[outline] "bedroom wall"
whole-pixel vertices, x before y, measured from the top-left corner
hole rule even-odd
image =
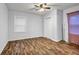
[[[38,37],[43,36],[43,29],[42,28],[43,24],[41,16],[40,16],[36,14],[27,13],[23,12],[11,11],[9,11],[9,39],[11,40],[15,40],[27,38]],[[22,16],[26,18],[26,31],[24,32],[14,32],[14,16]]]
[[[63,40],[63,10],[57,10],[57,30],[58,40]]]
[[[57,39],[57,25],[56,12],[58,11],[54,10],[51,12],[47,13],[44,17],[44,36],[53,40]]]
[[[45,15],[44,18],[44,36],[49,38],[55,41],[59,41],[62,40],[62,23],[63,17],[62,19],[63,12],[59,10],[55,9]]]
[[[5,4],[4,3],[0,3],[0,53],[1,53],[6,44],[8,40],[8,10]]]
[[[79,11],[79,4],[78,6],[74,6],[63,11],[63,36],[65,41],[68,42],[68,24],[67,13],[76,12],[74,11]]]

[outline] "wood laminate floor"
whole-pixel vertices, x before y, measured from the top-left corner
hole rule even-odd
[[[1,54],[4,55],[78,55],[79,53],[79,46],[72,44],[68,44],[59,42],[55,42],[49,39],[43,37],[39,37],[37,38],[33,38],[21,40],[11,41],[10,40],[4,49]]]

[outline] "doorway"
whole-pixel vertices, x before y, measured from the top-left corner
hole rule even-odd
[[[69,38],[69,42],[72,43],[79,45],[79,11],[70,13],[67,14],[68,18],[68,32]]]

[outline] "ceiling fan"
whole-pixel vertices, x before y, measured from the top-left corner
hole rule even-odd
[[[47,3],[36,3],[38,4],[34,4],[35,8],[40,11],[50,10],[52,8],[50,7],[49,7]]]
[[[48,3],[42,3],[34,5],[36,7],[47,9],[51,9],[50,8],[47,4]]]
[[[40,12],[49,11],[55,8],[58,8],[60,5],[61,7],[61,5],[50,3],[33,3],[33,8],[30,9],[33,10],[37,12]]]

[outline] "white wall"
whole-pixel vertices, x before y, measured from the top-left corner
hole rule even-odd
[[[55,41],[59,41],[62,40],[62,18],[63,20],[62,15],[64,13],[59,10],[55,9],[56,10],[53,10],[44,16],[44,36],[49,38]]]
[[[14,40],[26,38],[37,37],[43,36],[43,28],[42,30],[43,26],[42,28],[43,24],[41,16],[34,14],[21,12],[13,11],[9,11],[9,38],[10,40]],[[22,16],[26,18],[26,32],[14,32],[14,16]]]
[[[74,11],[79,11],[79,5],[77,6],[75,6],[70,8],[63,11],[63,28],[64,40],[68,42],[68,24],[67,13],[76,12]]]
[[[63,38],[63,10],[57,10],[57,30],[58,40],[62,40]]]
[[[0,53],[1,53],[7,42],[8,36],[8,10],[5,4],[1,3],[0,4]]]
[[[44,16],[44,36],[51,39],[56,40],[58,38],[56,37],[57,31],[57,25],[56,14],[56,10],[52,10],[54,11],[50,12]]]

